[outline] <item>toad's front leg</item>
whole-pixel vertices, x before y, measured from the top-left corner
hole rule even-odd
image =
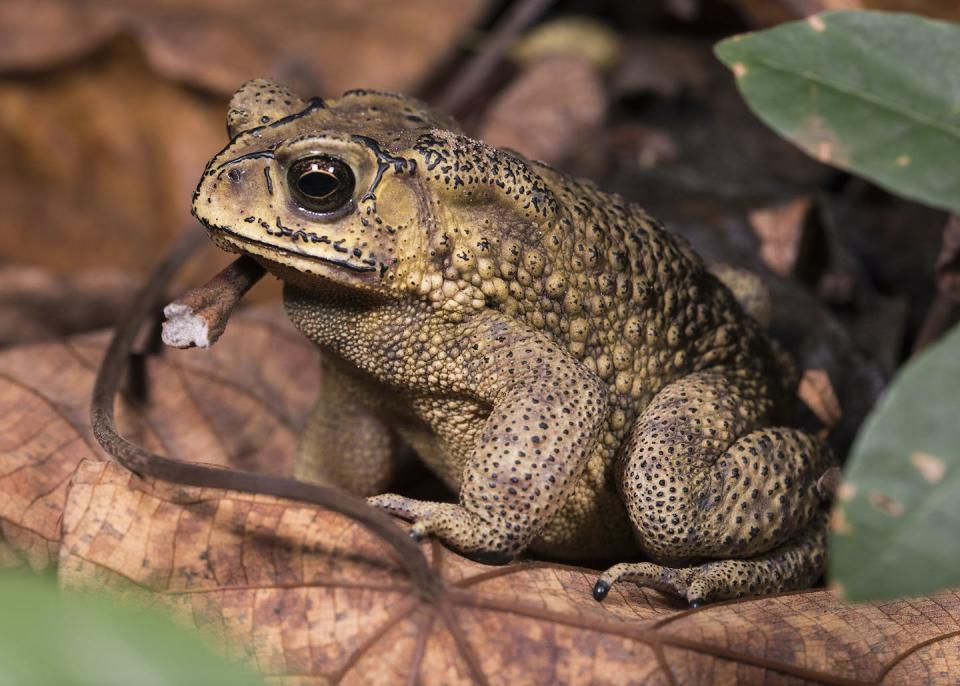
[[[522,552],[564,504],[593,450],[606,417],[607,389],[597,376],[566,351],[542,335],[492,313],[457,337],[453,361],[469,392],[492,407],[480,437],[473,448],[463,472],[458,504],[419,501],[388,493],[368,499],[371,504],[414,522],[411,534],[417,537],[432,534],[460,551],[489,559],[508,558]]]

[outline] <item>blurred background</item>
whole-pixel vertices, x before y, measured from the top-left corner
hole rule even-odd
[[[246,79],[267,75],[306,95],[334,96],[350,88],[367,87],[412,93],[457,116],[470,134],[551,163],[639,203],[694,244],[709,263],[728,262],[759,272],[773,293],[773,331],[806,369],[823,371],[838,399],[841,418],[830,439],[843,452],[887,380],[934,326],[941,328],[956,315],[941,308],[933,325],[929,320],[936,293],[933,272],[947,215],[894,197],[867,183],[814,161],[772,133],[750,113],[712,49],[717,39],[829,9],[902,9],[960,21],[959,3],[943,0],[518,0],[322,0],[149,0],[0,0],[0,345],[7,346],[109,326],[177,233],[200,228],[188,213],[192,191],[207,159],[226,143],[225,116],[229,95]],[[231,259],[209,244],[179,279],[181,289],[205,281]],[[279,297],[276,283],[263,282],[252,295],[254,301]]]

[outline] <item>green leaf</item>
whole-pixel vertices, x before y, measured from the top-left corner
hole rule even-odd
[[[69,684],[73,686],[129,686],[250,685],[263,683],[240,666],[215,655],[193,634],[177,627],[154,611],[120,607],[101,598],[87,596],[77,598],[59,590],[52,579],[7,574],[0,576],[0,686],[17,686],[27,684]]]
[[[928,19],[909,14],[868,11],[827,12],[803,20],[724,40],[715,47],[716,54],[735,74],[739,90],[755,113],[768,125],[820,161],[860,174],[896,194],[960,213],[960,25]]]
[[[864,424],[853,447],[833,516],[829,556],[829,575],[851,600],[864,600],[923,594],[960,584],[960,326],[956,327],[943,339],[904,367]]]

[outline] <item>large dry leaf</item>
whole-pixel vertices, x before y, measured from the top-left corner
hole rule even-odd
[[[435,544],[426,549],[447,588],[437,604],[420,600],[400,567],[377,540],[341,516],[269,499],[141,481],[113,464],[84,462],[73,481],[65,515],[60,578],[72,588],[108,588],[172,608],[175,615],[220,634],[235,655],[247,658],[264,674],[296,678],[291,683],[359,682],[396,683],[418,679],[426,683],[458,683],[482,676],[490,683],[712,683],[735,680],[751,682],[788,677],[828,683],[838,678],[910,684],[960,677],[960,594],[947,593],[920,600],[860,606],[842,604],[829,591],[818,590],[689,611],[657,594],[624,585],[601,606],[589,597],[596,571],[544,563],[524,563],[495,569],[472,563]]]
[[[269,76],[331,96],[355,87],[413,90],[450,51],[462,33],[483,14],[489,0],[404,0],[325,0],[321,3],[305,3],[299,0],[203,0],[97,0],[79,3],[74,0],[5,0],[0,6],[0,70],[32,71],[49,67],[91,52],[111,36],[124,33],[133,37],[146,53],[153,67],[167,76],[199,85],[228,96],[240,83],[255,76]]]
[[[247,312],[232,322],[224,339],[206,356],[168,350],[149,360],[147,379],[131,378],[117,406],[120,427],[124,434],[155,452],[276,473],[289,473],[300,426],[316,392],[319,375],[315,352],[290,326],[278,308]],[[56,559],[67,484],[80,461],[108,459],[94,440],[89,424],[89,405],[94,376],[109,336],[105,333],[75,337],[62,342],[27,345],[6,350],[0,356],[0,494],[0,556],[8,566],[22,560],[39,570]],[[149,408],[137,400],[139,388],[148,392]]]
[[[0,167],[0,253],[4,261],[45,266],[62,273],[74,273],[82,269],[106,267],[140,273],[148,271],[174,235],[190,222],[189,204],[197,178],[207,159],[223,145],[225,104],[219,99],[200,95],[157,76],[134,46],[123,41],[92,57],[33,78],[0,78]],[[195,279],[225,264],[225,258],[211,247],[195,273]]]
[[[445,586],[435,602],[423,601],[386,545],[343,516],[288,501],[142,480],[107,460],[90,442],[85,410],[94,367],[106,340],[97,334],[59,344],[25,346],[0,354],[0,436],[3,440],[0,562],[25,558],[38,568],[58,555],[62,584],[77,589],[108,587],[141,602],[168,607],[178,617],[223,637],[230,651],[282,683],[501,683],[955,683],[960,673],[960,595],[953,592],[907,601],[850,606],[823,589],[688,610],[672,599],[628,585],[618,586],[602,606],[590,598],[593,570],[542,562],[490,567],[471,562],[433,542],[422,547]],[[286,473],[297,429],[316,389],[317,364],[311,346],[292,332],[276,311],[241,312],[212,352],[170,352],[146,362],[147,405],[121,402],[121,430],[151,449],[204,461]]]

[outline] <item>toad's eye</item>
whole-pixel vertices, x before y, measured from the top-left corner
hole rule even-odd
[[[355,186],[355,176],[349,165],[339,158],[327,155],[317,155],[298,160],[289,167],[287,174],[288,185],[297,204],[309,211],[324,214],[335,212],[345,207],[351,202]]]

